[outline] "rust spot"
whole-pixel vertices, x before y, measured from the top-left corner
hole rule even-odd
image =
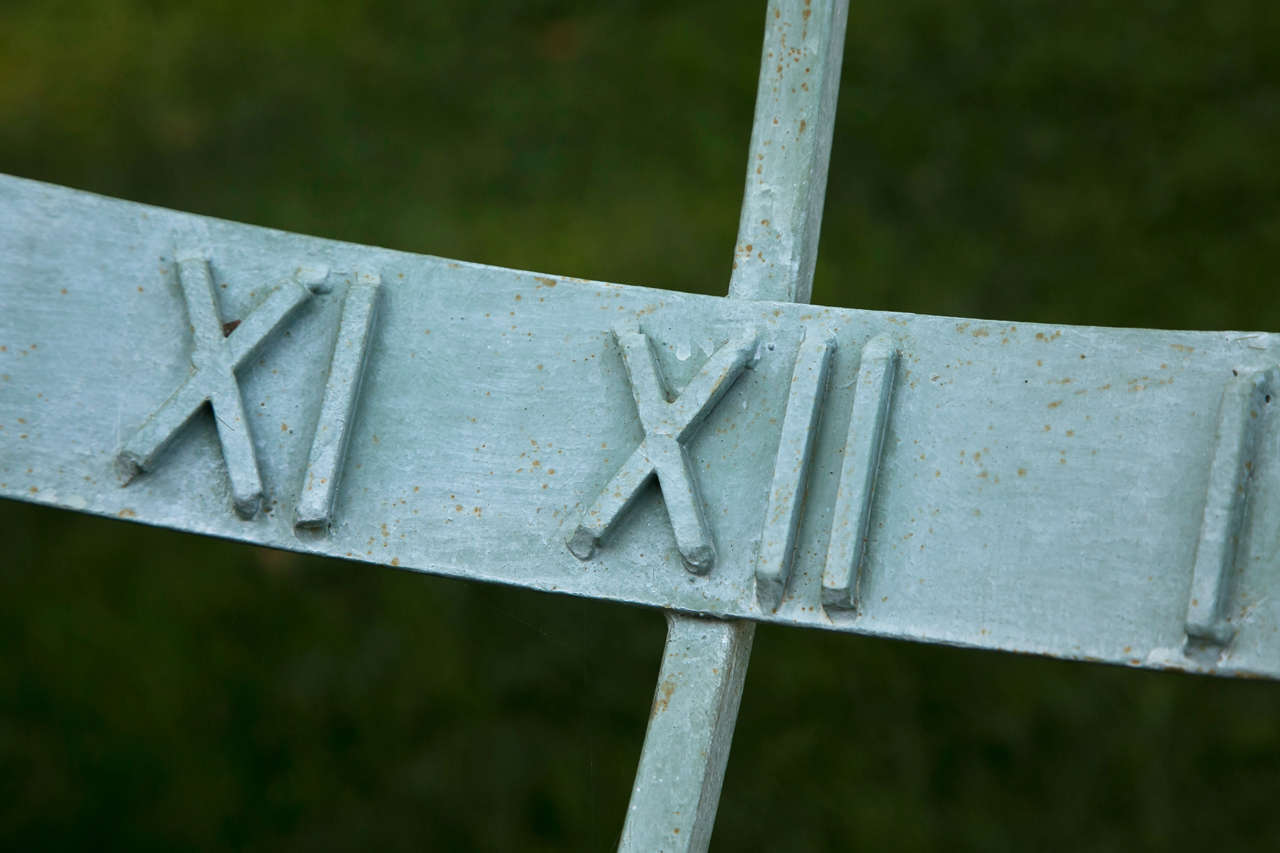
[[[399,566],[400,564],[398,557],[393,557],[391,561],[390,560],[390,565],[395,566]]]
[[[136,512],[131,508],[124,508],[117,512],[117,516],[120,518],[132,518],[136,517]]]
[[[667,678],[659,686],[657,695],[654,702],[650,717],[651,719],[666,710],[670,700],[676,688],[676,684],[671,678]]]
[[[556,279],[547,277],[535,277],[541,286],[552,288],[556,287],[558,283]]]
[[[1048,409],[1053,409],[1058,407],[1065,401],[1061,400],[1057,400],[1048,404]]]
[[[802,134],[806,131],[807,124],[806,120],[802,119],[799,124],[799,128],[798,132]],[[808,16],[808,12],[806,9],[805,15]],[[65,289],[63,292],[65,293]]]
[[[1025,468],[1017,468],[1017,476],[1022,477],[1026,475],[1027,471]]]

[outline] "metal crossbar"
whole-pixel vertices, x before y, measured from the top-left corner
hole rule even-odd
[[[818,244],[847,9],[843,0],[770,0],[742,208],[727,298],[700,297],[467,264],[293,235],[132,204],[15,178],[0,179],[0,335],[36,341],[0,387],[0,421],[21,420],[26,432],[0,436],[0,495],[283,548],[665,609],[669,626],[658,686],[621,841],[623,850],[704,850],[709,841],[757,621],[1212,674],[1280,677],[1280,598],[1274,598],[1275,552],[1266,523],[1280,500],[1275,397],[1280,341],[1268,334],[1077,328],[807,307]],[[89,276],[59,314],[41,309],[41,293]],[[103,315],[119,316],[126,336],[83,335]],[[286,421],[306,428],[266,435],[260,423]],[[1069,455],[1057,433],[1082,436]],[[161,286],[133,287],[145,275]]]

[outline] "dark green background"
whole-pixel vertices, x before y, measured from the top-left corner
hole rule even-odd
[[[617,841],[659,659],[664,624],[659,613],[307,558],[8,503],[0,511],[0,847],[7,849],[606,849]],[[763,14],[762,3],[189,2],[10,0],[0,5],[0,171],[235,220],[414,251],[597,279],[724,293],[746,160]],[[996,0],[853,0],[815,302],[1017,320],[1167,327],[1280,329],[1274,284],[1280,263],[1280,18],[1273,1],[1003,2]],[[763,627],[759,632],[714,841],[720,850],[989,850],[1274,849],[1280,839],[1280,686],[1140,672]]]

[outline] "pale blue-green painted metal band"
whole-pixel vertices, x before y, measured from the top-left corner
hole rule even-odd
[[[1275,406],[1266,400],[1248,416],[1259,423],[1240,512],[1230,592],[1219,608],[1232,639],[1208,660],[1184,655],[1190,592],[1216,448],[1221,399],[1235,372],[1270,369],[1280,353],[1275,336],[1259,333],[1148,331],[965,320],[722,299],[557,278],[349,245],[175,213],[14,178],[0,180],[0,283],[6,308],[0,322],[0,494],[268,545],[445,574],[716,615],[1135,665],[1276,676],[1280,671],[1280,615],[1274,518],[1280,504]],[[626,317],[637,319],[672,390],[684,389],[718,348],[750,327],[759,333],[758,361],[728,388],[686,445],[718,553],[703,577],[687,572],[658,490],[644,492],[588,561],[575,557],[564,543],[592,501],[644,437],[613,329]],[[309,296],[236,373],[265,495],[264,510],[247,520],[238,515],[212,413],[197,412],[149,471],[122,485],[119,453],[191,372],[192,336],[173,252],[195,231],[203,236],[225,323],[247,317],[300,269],[325,268],[334,292]],[[890,334],[900,353],[861,562],[857,610],[825,609],[819,593],[834,513],[863,343]],[[830,336],[837,344],[786,592],[776,613],[759,605],[755,587],[756,559],[798,345],[806,334]],[[383,310],[371,335],[366,373],[328,536],[299,538],[293,522],[348,284],[361,269],[381,274]]]

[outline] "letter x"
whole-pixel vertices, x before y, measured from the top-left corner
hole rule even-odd
[[[235,371],[285,318],[311,296],[307,286],[290,279],[270,293],[265,301],[226,334],[220,317],[215,289],[208,262],[203,257],[191,256],[179,259],[179,276],[194,340],[191,362],[192,372],[127,441],[116,458],[126,484],[142,472],[150,471],[163,451],[207,400],[211,405],[230,481],[234,508],[243,518],[252,518],[260,507],[263,491],[252,440]]]
[[[671,402],[648,337],[637,326],[617,328],[614,334],[622,353],[645,438],[600,493],[566,543],[573,554],[583,560],[590,558],[595,548],[652,477],[657,477],[678,548],[689,570],[698,575],[709,571],[715,559],[714,544],[703,515],[702,504],[685,444],[753,357],[758,337],[753,331],[743,334],[718,349],[676,399]]]

